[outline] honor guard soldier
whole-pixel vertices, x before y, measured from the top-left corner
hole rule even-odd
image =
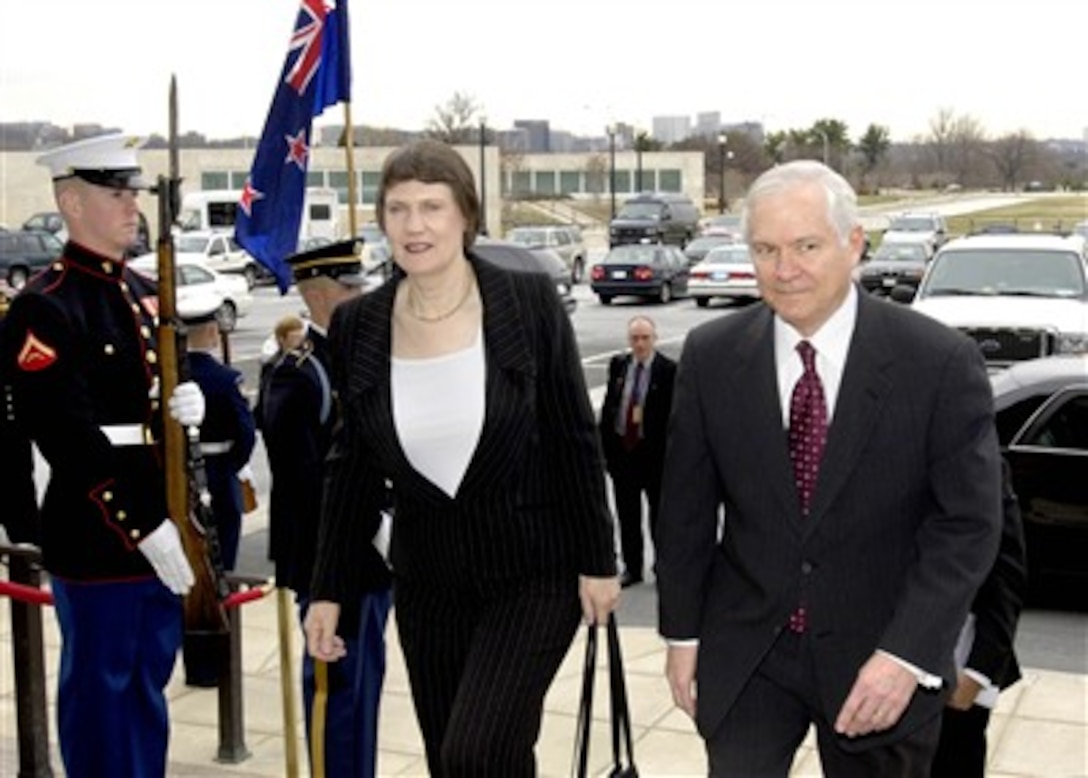
[[[326,333],[335,306],[358,295],[364,278],[356,244],[347,240],[288,258],[295,282],[311,316],[300,345],[281,350],[264,372],[258,404],[258,422],[268,455],[272,481],[270,497],[270,557],[275,565],[276,585],[292,589],[297,595],[301,621],[307,611],[322,499],[324,463],[338,414],[336,398],[331,394]],[[390,605],[389,574],[381,554],[373,547],[359,548],[357,602],[344,605],[340,635],[348,646],[345,660],[318,667],[305,651],[303,661],[303,694],[311,759],[317,737],[324,743],[324,775],[369,778],[375,774],[378,706],[385,665],[384,631]],[[320,676],[327,671],[326,695],[314,694],[322,685]],[[327,698],[325,715],[316,715],[314,706]],[[324,732],[313,730],[324,721]]]
[[[255,442],[255,425],[253,413],[241,390],[243,375],[221,361],[222,343],[218,315],[223,299],[217,295],[199,296],[188,310],[179,306],[178,314],[186,329],[189,376],[200,388],[205,399],[206,411],[200,430],[200,446],[224,570],[234,570],[237,559],[243,510],[242,488],[239,473],[246,471]],[[191,632],[185,636],[183,652],[186,685],[201,687],[215,687],[219,679],[219,660],[216,650],[218,634],[206,636]]]
[[[19,424],[50,464],[50,476],[41,507],[41,543],[44,566],[50,574],[61,638],[57,699],[59,742],[66,773],[71,778],[164,775],[169,727],[165,690],[182,638],[182,599],[194,580],[176,528],[167,513],[160,433],[161,425],[156,338],[157,291],[154,282],[128,268],[122,258],[136,238],[138,224],[137,191],[143,187],[136,153],[140,139],[113,133],[67,145],[37,158],[50,169],[56,202],[70,233],[60,259],[31,279],[12,304],[5,321],[4,371],[10,378]],[[177,422],[190,427],[202,421],[204,400],[195,382],[180,383],[166,405]]]

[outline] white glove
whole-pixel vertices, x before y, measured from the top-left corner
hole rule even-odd
[[[252,483],[255,483],[254,471],[249,463],[248,463],[236,472],[236,478],[240,481],[248,481]]]
[[[183,426],[198,426],[202,423],[205,413],[205,398],[198,385],[193,381],[187,381],[177,386],[169,399],[168,404],[170,415]]]
[[[183,549],[177,528],[171,520],[166,519],[137,546],[149,561],[160,580],[173,594],[186,595],[194,582],[194,576]]]

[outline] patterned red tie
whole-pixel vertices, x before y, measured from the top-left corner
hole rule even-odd
[[[803,513],[807,516],[815,489],[827,436],[827,408],[822,384],[815,368],[815,348],[807,341],[801,341],[797,346],[805,370],[794,388],[791,400],[789,436],[789,449],[794,471],[795,482]]]
[[[623,439],[624,447],[629,451],[633,450],[637,445],[640,439],[640,424],[641,420],[635,413],[640,404],[641,381],[643,372],[643,365],[641,361],[636,361],[636,366],[624,418],[624,434]]]

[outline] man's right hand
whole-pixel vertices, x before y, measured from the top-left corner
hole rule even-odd
[[[186,595],[194,582],[194,576],[183,549],[177,528],[171,520],[166,519],[137,546],[148,560],[162,583],[176,595]]]
[[[315,659],[327,662],[333,662],[345,656],[347,652],[343,639],[336,634],[337,625],[340,611],[340,604],[327,601],[312,601],[308,607],[304,622],[304,629],[307,641],[307,648],[311,656]]]
[[[696,696],[695,675],[697,663],[698,645],[670,645],[667,649],[665,674],[672,694],[674,703],[694,719],[696,712]]]

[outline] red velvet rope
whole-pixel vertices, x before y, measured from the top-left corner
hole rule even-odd
[[[49,590],[16,583],[0,579],[0,596],[6,596],[19,601],[40,605],[54,605],[54,598]],[[233,608],[261,599],[271,592],[273,587],[270,584],[233,592],[223,602],[224,608]]]

